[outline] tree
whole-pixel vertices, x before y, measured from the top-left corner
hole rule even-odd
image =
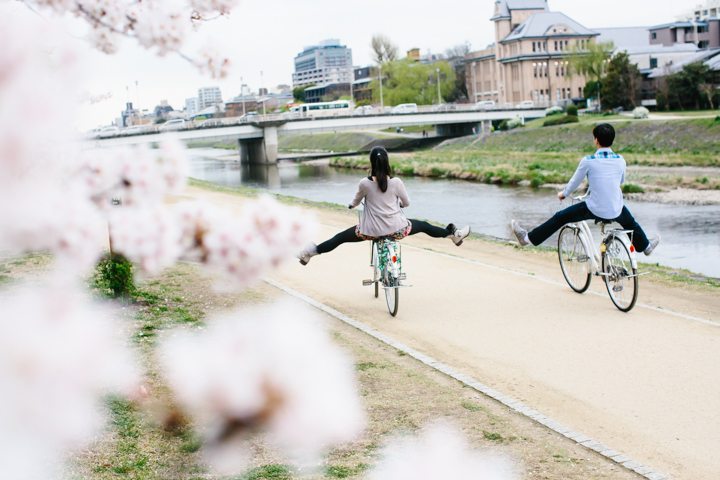
[[[392,62],[398,59],[398,47],[391,42],[389,38],[381,34],[377,34],[372,37],[371,42],[371,48],[373,52],[373,58],[376,64],[381,65],[388,62]]]
[[[597,82],[597,90],[593,93],[597,96],[599,105],[601,102],[601,97],[600,84],[605,74],[607,63],[611,56],[614,46],[611,41],[606,43],[590,43],[586,49],[575,47],[572,52],[569,60],[570,72],[571,75],[576,74],[585,76],[587,82],[593,81]],[[586,96],[588,92],[585,92]]]
[[[708,107],[713,108],[715,103],[714,99],[717,95],[714,85],[714,73],[707,65],[702,62],[696,62],[687,65],[679,72],[667,77],[667,84],[668,100],[670,108],[675,109],[699,109]]]
[[[440,95],[442,99],[447,99],[455,89],[455,73],[449,63],[444,61],[428,64],[419,63],[404,59],[385,64],[382,71],[383,77],[383,93],[384,103],[388,105],[395,105],[403,103],[433,104],[438,102],[438,75],[440,84]],[[379,101],[379,85],[377,79],[372,82],[373,99]]]
[[[625,52],[619,52],[614,55],[608,64],[607,73],[602,83],[601,88],[602,95],[604,102],[606,108],[614,108],[621,107],[628,110],[634,108],[639,96],[641,77],[640,73],[636,65],[630,62],[629,55]]]
[[[445,99],[450,102],[466,99],[468,98],[466,75],[466,69],[465,56],[470,52],[470,44],[467,42],[447,49],[445,53],[447,59],[454,68],[456,81],[454,91]]]
[[[315,86],[315,84],[309,84],[311,85],[306,85],[300,86],[293,88],[293,95],[294,99],[298,102],[305,102],[306,97],[305,94],[305,89]]]

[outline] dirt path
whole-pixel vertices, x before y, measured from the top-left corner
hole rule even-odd
[[[331,254],[314,258],[306,268],[293,262],[272,278],[379,330],[474,377],[480,381],[601,442],[649,466],[678,479],[714,478],[720,470],[720,375],[720,295],[708,289],[653,284],[645,278],[641,281],[640,305],[627,315],[614,309],[597,278],[589,294],[576,295],[565,286],[553,255],[471,239],[458,249],[448,241],[417,237],[404,240],[403,264],[412,288],[402,290],[399,316],[390,318],[381,299],[375,300],[360,280],[369,276],[367,242],[343,246]],[[318,242],[353,223],[356,217],[351,213],[316,210],[321,225]],[[191,189],[189,194],[231,207],[239,206],[243,199],[227,194]]]

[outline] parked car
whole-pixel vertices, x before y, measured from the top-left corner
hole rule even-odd
[[[475,107],[475,109],[480,110],[485,110],[492,109],[496,107],[496,105],[495,101],[490,100],[486,100],[484,101],[480,101],[476,102]]]
[[[534,102],[530,100],[526,100],[517,104],[517,108],[534,108]]]
[[[444,103],[437,105],[433,106],[432,110],[438,112],[444,112],[455,111],[457,107],[456,106],[455,104]]]
[[[359,106],[354,109],[353,114],[354,115],[365,115],[372,114],[374,110],[374,108],[370,105],[365,105],[363,106]]]
[[[177,118],[179,119],[173,119],[169,120],[161,125],[158,130],[162,132],[182,129],[186,127],[186,120]]]
[[[99,138],[108,138],[116,136],[120,133],[120,129],[116,126],[107,126],[102,128],[98,131],[97,136]]]
[[[121,131],[122,135],[135,135],[144,133],[147,131],[147,127],[143,125],[134,125],[126,128]]]
[[[416,103],[406,103],[404,104],[400,104],[393,107],[391,111],[392,114],[399,114],[418,113],[418,107]]]

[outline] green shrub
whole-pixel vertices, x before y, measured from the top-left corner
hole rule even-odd
[[[567,106],[566,112],[568,116],[577,116],[578,114],[578,107],[576,106],[577,105],[571,104]]]
[[[544,121],[543,126],[550,126],[566,124],[579,122],[579,117],[575,116],[566,115],[566,116],[551,118]]]
[[[634,184],[631,183],[627,183],[622,185],[622,189],[623,193],[644,193],[645,191],[641,186]]]
[[[133,264],[123,256],[119,254],[110,254],[101,259],[96,268],[92,283],[92,286],[100,291],[104,295],[111,298],[125,298],[129,297],[134,293],[135,289],[133,278]]]

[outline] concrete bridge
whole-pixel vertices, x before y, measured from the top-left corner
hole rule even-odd
[[[174,131],[173,135],[184,141],[199,140],[226,137],[234,137],[238,139],[241,162],[256,164],[276,163],[278,156],[278,134],[283,133],[292,133],[394,128],[412,125],[423,125],[434,126],[439,136],[461,136],[479,132],[490,131],[492,121],[519,118],[523,121],[546,116],[543,109],[513,110],[494,110],[484,111],[472,110],[440,112],[431,110],[425,111],[421,109],[418,113],[402,114],[388,114],[304,117],[294,113],[275,114],[258,116],[251,119],[235,118],[214,119],[196,124],[190,122],[183,128]],[[114,137],[94,140],[98,146],[127,145],[158,142],[164,136],[161,126],[156,131],[133,135],[120,135]]]

